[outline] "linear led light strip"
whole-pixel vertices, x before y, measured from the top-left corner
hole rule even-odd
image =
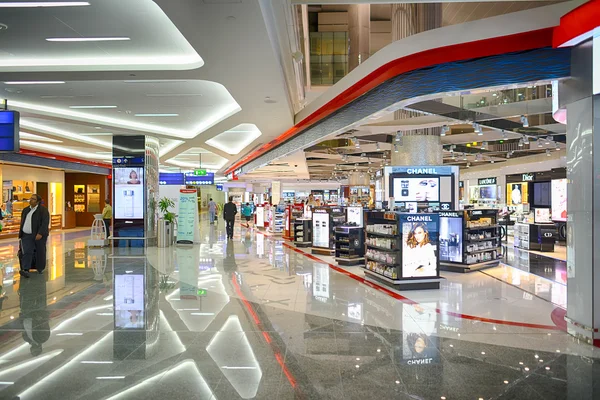
[[[0,67],[43,67],[58,66],[62,67],[73,66],[122,66],[135,67],[144,70],[154,70],[156,66],[163,66],[169,69],[173,69],[173,65],[178,65],[190,67],[190,69],[203,67],[204,63],[201,57],[197,53],[188,55],[156,56],[149,57],[144,56],[118,57],[94,57],[62,58],[38,58],[4,59],[0,61]]]
[[[39,124],[23,118],[20,122],[20,126],[23,128],[27,128],[35,130],[40,132],[58,136],[67,139],[81,142],[96,145],[96,146],[108,149],[112,149],[112,144],[108,142],[98,139],[92,137],[82,136],[77,135],[74,133],[66,131],[56,128]]]
[[[72,2],[64,1],[58,2],[8,2],[0,3],[0,8],[36,8],[41,7],[45,8],[52,7],[65,7],[86,6],[90,6],[90,2],[78,1],[70,1]]]
[[[178,137],[179,138],[190,139],[195,137],[200,133],[211,127],[220,121],[242,110],[238,103],[233,100],[233,102],[221,107],[220,111],[213,114],[197,126],[189,131],[178,130],[149,124],[127,121],[109,117],[86,114],[79,112],[37,105],[15,101],[10,101],[12,108],[36,111],[39,113],[46,113],[58,116],[65,116],[82,121],[108,125],[117,127],[128,128],[143,131]]]
[[[53,42],[92,42],[113,41],[128,41],[132,40],[128,37],[74,37],[69,38],[46,38],[46,41]]]

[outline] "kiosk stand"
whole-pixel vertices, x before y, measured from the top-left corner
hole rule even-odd
[[[485,210],[472,210],[440,212],[440,265],[442,270],[457,272],[468,272],[498,265],[501,252],[501,228],[498,224],[498,211],[490,208]]]
[[[439,289],[441,279],[439,275],[439,217],[437,213],[424,214],[370,211],[366,215],[366,231],[365,276],[398,290]]]

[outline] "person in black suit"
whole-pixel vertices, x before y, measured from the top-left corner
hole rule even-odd
[[[223,217],[226,222],[226,231],[228,239],[233,239],[234,229],[234,225],[235,217],[237,213],[237,206],[233,202],[233,198],[231,195],[229,198],[229,202],[224,205],[223,213]]]
[[[49,232],[49,226],[50,218],[48,210],[41,205],[42,197],[36,194],[32,194],[29,202],[30,206],[26,208],[22,211],[21,222],[19,237],[21,241],[22,254],[20,275],[29,279],[29,273],[35,254],[36,268],[39,274],[43,273],[46,263],[46,245]]]

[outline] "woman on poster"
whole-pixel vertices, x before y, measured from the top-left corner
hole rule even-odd
[[[430,242],[429,233],[425,224],[421,223],[415,223],[410,231],[404,247],[402,277],[422,277],[437,276],[437,260],[434,247]]]

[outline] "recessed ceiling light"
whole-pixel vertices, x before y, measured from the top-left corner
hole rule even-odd
[[[135,117],[176,117],[180,115],[176,113],[149,113],[147,114],[135,114]]]
[[[117,106],[109,105],[80,105],[76,106],[69,106],[69,108],[74,109],[112,109],[117,108]]]
[[[128,37],[81,37],[77,38],[76,36],[71,38],[46,38],[46,41],[53,42],[92,42],[113,41],[128,41],[132,40]]]
[[[65,81],[7,81],[3,84],[10,85],[35,85],[40,84],[38,85],[51,84],[65,84]]]
[[[268,96],[266,97],[265,98],[264,102],[268,104],[272,104],[277,103],[277,100],[275,100],[271,98]]]
[[[8,2],[0,3],[0,8],[26,8],[49,7],[64,7],[85,6],[89,6],[90,4],[89,2],[77,1],[70,1],[72,2],[64,1],[58,2]]]

